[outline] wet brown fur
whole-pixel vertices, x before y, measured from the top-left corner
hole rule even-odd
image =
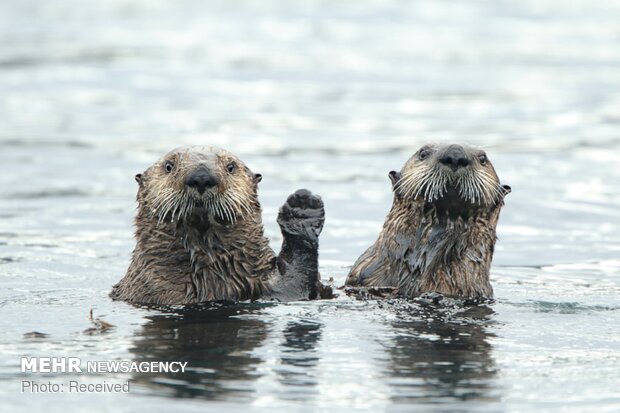
[[[346,285],[370,287],[397,287],[398,294],[407,297],[415,297],[426,292],[437,292],[448,296],[467,297],[493,297],[493,290],[489,280],[489,273],[496,240],[496,227],[504,196],[510,191],[509,187],[501,185],[490,162],[482,151],[472,148],[464,148],[471,163],[468,168],[452,174],[441,165],[438,160],[448,146],[434,146],[425,146],[407,162],[400,173],[392,172],[394,201],[377,241],[355,262],[346,281]],[[458,200],[448,204],[443,203],[447,188],[452,185],[459,191]],[[433,183],[441,179],[447,180],[448,184],[434,187]],[[420,159],[421,151],[426,151],[429,159]]]
[[[263,233],[260,204],[257,195],[257,186],[261,176],[253,174],[239,158],[221,148],[187,147],[173,150],[136,178],[139,184],[137,199],[138,211],[135,220],[136,244],[126,276],[112,288],[111,298],[142,304],[192,304],[215,300],[240,300],[254,299],[271,294],[270,282],[278,277],[277,258]],[[186,187],[186,179],[199,167],[204,167],[218,176],[219,184],[204,196]],[[173,168],[171,172],[165,170],[170,163]],[[234,172],[230,173],[227,168],[234,165]]]

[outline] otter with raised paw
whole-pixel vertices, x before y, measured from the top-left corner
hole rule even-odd
[[[434,292],[448,296],[468,298],[492,298],[493,290],[489,280],[489,273],[496,240],[496,227],[500,211],[504,204],[504,197],[511,191],[510,187],[501,184],[491,163],[484,151],[459,145],[428,145],[423,147],[408,160],[400,172],[389,172],[394,194],[393,204],[377,241],[358,258],[347,277],[346,285],[360,287],[392,287],[397,295],[412,298],[428,292]]]
[[[113,289],[110,295],[113,299],[139,304],[170,305],[186,305],[218,300],[233,301],[267,299],[283,301],[304,300],[331,296],[331,288],[321,285],[318,269],[318,238],[323,226],[325,214],[321,198],[306,190],[300,190],[291,195],[279,212],[278,220],[284,239],[280,254],[276,256],[264,235],[260,205],[257,195],[257,187],[262,175],[253,173],[240,159],[225,150],[213,147],[190,146],[174,149],[141,174],[135,175],[139,186],[137,197],[138,211],[135,220],[136,245],[127,274]]]

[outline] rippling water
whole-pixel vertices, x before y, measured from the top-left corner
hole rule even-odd
[[[153,410],[300,411],[451,411],[620,412],[620,58],[620,1],[555,0],[408,1],[199,1],[113,0],[104,2],[5,0],[0,17],[0,145],[4,169],[0,176],[0,410],[92,411],[94,406],[117,411]],[[392,199],[387,172],[400,166],[423,142],[458,141],[486,147],[502,180],[514,189],[501,216],[492,279],[498,301],[492,305],[430,309],[413,303],[354,301],[345,297],[320,302],[205,308],[179,313],[164,313],[111,302],[106,294],[125,271],[131,251],[135,188],[133,177],[164,152],[180,144],[215,144],[233,151],[264,176],[260,191],[266,229],[276,251],[281,240],[274,216],[289,192],[304,186],[323,195],[328,217],[321,241],[321,272],[342,285],[349,266],[377,235]],[[19,374],[19,356],[75,356],[87,360],[189,360],[191,369],[183,375],[139,375],[79,376],[84,383],[133,381],[131,395],[20,395],[20,381],[26,379],[65,381],[76,376]],[[89,309],[116,327],[102,334],[87,335]],[[23,336],[32,331],[46,333],[45,338]]]

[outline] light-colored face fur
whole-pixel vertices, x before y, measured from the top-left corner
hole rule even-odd
[[[422,200],[427,203],[431,204],[441,199],[449,193],[458,193],[458,198],[464,202],[473,205],[487,207],[497,204],[510,189],[502,186],[491,163],[483,150],[455,145],[440,146],[436,145],[425,145],[412,156],[406,163],[400,173],[392,171],[390,174],[396,194],[402,198],[418,201]],[[467,165],[452,166],[445,163],[445,159],[455,147],[462,148],[465,155],[463,163],[468,162]]]
[[[147,208],[151,216],[159,222],[184,220],[194,214],[207,214],[224,222],[233,223],[256,210],[257,198],[257,185],[262,175],[252,173],[244,163],[234,155],[218,147],[194,146],[175,148],[142,173],[135,176],[140,186],[138,198]],[[208,175],[212,181],[210,185],[201,191],[190,184],[191,177],[197,174]]]

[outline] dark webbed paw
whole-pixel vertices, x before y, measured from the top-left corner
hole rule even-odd
[[[301,189],[289,196],[285,204],[281,207],[278,217],[278,222],[285,237],[289,235],[302,240],[311,242],[313,245],[318,242],[318,237],[322,230],[325,218],[324,204],[319,195],[313,195],[309,190]]]
[[[331,289],[321,284],[318,269],[318,240],[324,223],[325,215],[323,203],[320,197],[312,194],[309,190],[302,189],[289,196],[286,202],[279,211],[278,220],[284,238],[281,251],[278,257],[278,269],[281,276],[272,285],[275,298],[287,300],[312,299],[331,296]]]

